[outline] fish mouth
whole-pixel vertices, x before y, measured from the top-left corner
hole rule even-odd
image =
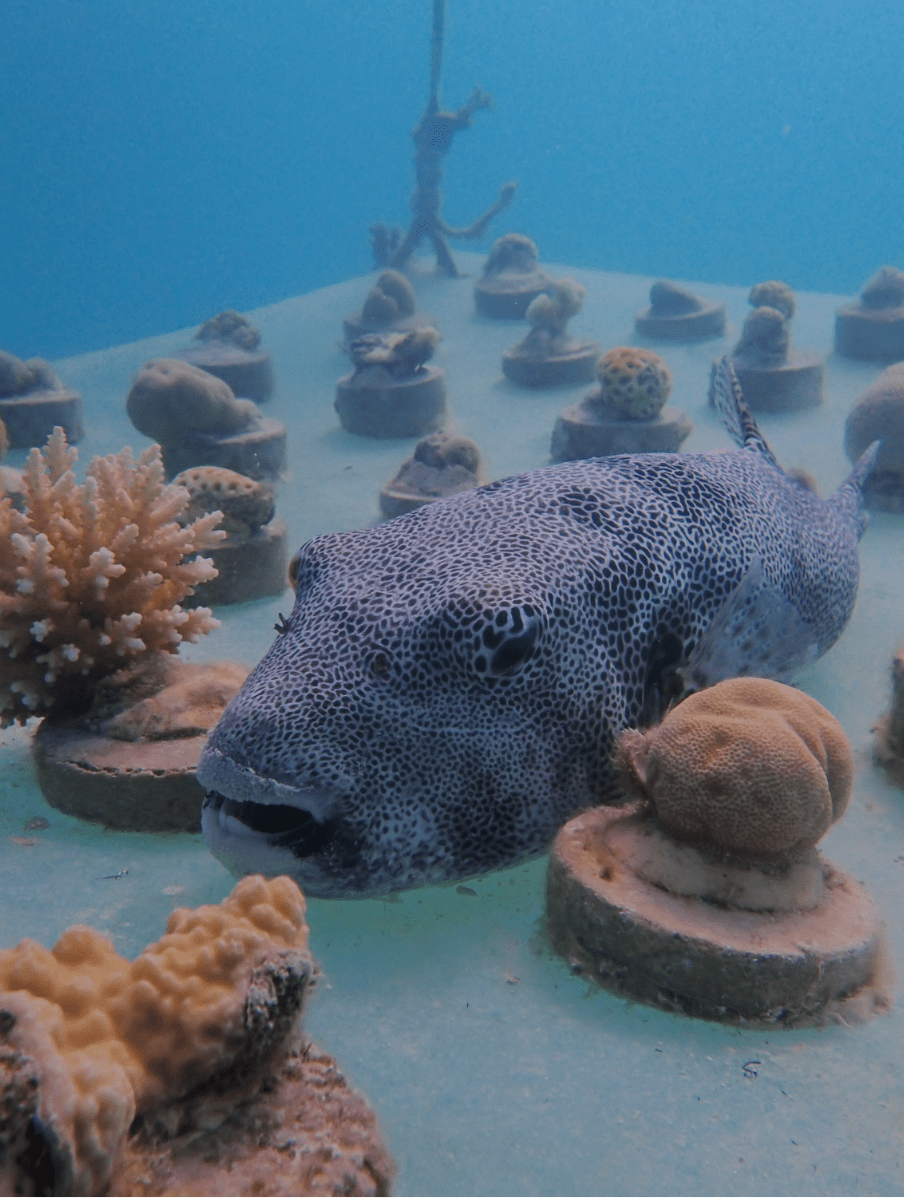
[[[340,831],[337,798],[320,788],[304,787],[258,775],[247,766],[240,765],[214,748],[208,747],[202,756],[196,775],[205,792],[202,808],[202,830],[216,855],[230,845],[228,856],[260,856],[254,849],[287,850],[295,859],[310,857],[327,850]]]

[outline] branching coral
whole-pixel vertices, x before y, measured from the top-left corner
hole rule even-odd
[[[184,488],[165,485],[159,446],[152,446],[135,462],[129,450],[91,461],[83,484],[77,484],[73,469],[78,453],[67,445],[64,432],[57,427],[44,450],[33,449],[25,465],[25,512],[15,511],[8,498],[0,499],[0,721],[3,725],[52,712],[77,712],[89,703],[94,684],[132,659],[157,651],[176,652],[183,641],[193,642],[219,625],[207,607],[184,611],[180,604],[196,585],[217,575],[209,558],[190,559],[203,545],[217,539],[218,512],[203,516],[184,528],[177,522],[190,499]]]

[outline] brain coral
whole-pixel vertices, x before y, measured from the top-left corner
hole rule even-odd
[[[811,847],[846,809],[852,785],[853,759],[845,734],[833,716],[812,698],[788,686],[761,678],[735,678],[690,696],[671,711],[660,725],[645,734],[628,732],[621,739],[629,770],[650,801],[661,826],[679,840],[752,857],[766,858],[792,855]]]
[[[657,355],[647,350],[630,347],[618,347],[609,351],[599,360],[598,371],[601,387],[597,396],[589,398],[595,405],[615,412],[630,419],[643,420],[655,418],[667,401],[672,385],[672,376],[664,361]]]
[[[177,522],[189,499],[184,488],[165,485],[159,446],[150,447],[134,462],[129,450],[90,462],[84,484],[77,484],[73,469],[78,452],[68,447],[62,428],[55,429],[44,452],[33,449],[24,469],[25,511],[16,512],[8,498],[0,499],[0,725],[53,711],[78,711],[90,702],[93,685],[131,660],[156,651],[175,652],[183,641],[193,642],[219,625],[208,608],[183,609],[180,605],[196,584],[217,575],[209,559],[193,557],[203,544],[226,535],[216,529],[220,513],[205,515],[184,528]]]
[[[173,911],[164,938],[148,947],[133,963],[118,955],[108,938],[85,925],[68,928],[51,951],[30,939],[0,954],[0,1107],[5,1113],[0,1140],[0,1185],[5,1193],[101,1194],[106,1191],[134,1117],[158,1118],[167,1103],[215,1077],[249,1077],[284,1040],[299,1011],[306,987],[313,975],[303,897],[291,879],[244,878],[221,905]],[[33,1172],[22,1178],[30,1162],[25,1152],[37,1128],[52,1159],[43,1168],[54,1175],[54,1188],[22,1189],[35,1184]]]
[[[138,431],[164,445],[172,444],[188,434],[230,435],[253,427],[259,417],[259,410],[251,400],[236,399],[228,384],[208,372],[179,359],[155,359],[145,365],[135,378],[127,399],[128,416]]]

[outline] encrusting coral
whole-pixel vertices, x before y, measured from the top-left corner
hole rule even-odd
[[[256,350],[260,344],[261,335],[258,329],[244,316],[233,310],[226,310],[206,321],[195,335],[195,341],[228,341],[240,348],[249,351]]]
[[[189,1125],[208,1130],[229,1117],[230,1105],[215,1099],[238,1084],[247,1085],[287,1039],[315,971],[309,952],[304,898],[291,879],[243,878],[221,905],[173,911],[165,935],[131,963],[119,955],[108,938],[88,927],[77,925],[66,930],[51,951],[30,939],[0,953],[0,1075],[4,1119],[0,1139],[0,1183],[5,1193],[97,1194],[106,1193],[136,1118],[145,1126],[167,1125],[172,1133]],[[173,1106],[217,1079],[207,1100]],[[34,1176],[36,1139],[44,1145],[43,1177]]]
[[[219,513],[208,513],[184,528],[178,521],[190,498],[184,488],[165,485],[159,446],[149,447],[135,462],[129,450],[92,460],[80,485],[72,471],[78,456],[58,427],[50,437],[45,450],[33,449],[24,468],[25,511],[17,512],[7,497],[0,502],[0,725],[50,713],[78,714],[90,701],[94,684],[132,659],[159,652],[175,653],[183,641],[193,642],[220,625],[208,608],[182,609],[181,603],[197,584],[216,576],[209,559],[194,556],[202,546],[226,534],[217,532]]]
[[[427,327],[402,333],[365,334],[355,339],[348,348],[355,367],[355,376],[371,368],[381,368],[393,379],[410,378],[419,371],[432,356],[440,339],[440,334],[433,328]]]

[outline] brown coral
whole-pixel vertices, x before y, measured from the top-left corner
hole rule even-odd
[[[400,320],[413,315],[416,309],[416,298],[414,290],[408,279],[397,270],[387,270],[381,274],[365,300],[362,311],[362,320],[365,325],[380,327],[388,326]]]
[[[440,339],[440,334],[430,326],[401,333],[365,334],[355,339],[349,347],[356,374],[373,367],[380,367],[393,379],[409,378],[419,371],[432,356]]]
[[[156,359],[147,363],[135,377],[127,399],[128,416],[138,431],[166,446],[180,441],[187,434],[208,434],[224,436],[256,427],[261,413],[251,400],[236,399],[230,387],[211,373],[178,359]]]
[[[17,512],[6,497],[0,502],[0,721],[4,725],[53,711],[77,712],[86,706],[97,681],[121,668],[126,661],[155,651],[176,652],[183,641],[193,642],[219,625],[207,607],[184,611],[180,605],[196,584],[217,574],[208,558],[192,558],[205,542],[222,535],[216,529],[219,513],[205,516],[184,528],[177,522],[189,499],[185,489],[165,485],[159,447],[153,445],[135,462],[129,450],[91,461],[84,484],[77,484],[73,469],[78,453],[67,446],[64,432],[57,428],[43,451],[32,449],[25,468],[25,511]]]
[[[202,516],[218,510],[221,514],[221,526],[227,533],[237,536],[248,536],[272,519],[275,512],[274,490],[270,483],[254,480],[235,471],[213,466],[199,466],[181,472],[173,480],[173,485],[182,486],[189,492],[190,502],[180,521],[185,525]]]
[[[777,366],[787,363],[790,345],[790,335],[785,316],[779,309],[768,306],[758,306],[748,314],[743,327],[741,337],[731,353],[733,357],[758,366]]]
[[[539,258],[538,248],[533,240],[523,234],[509,233],[498,238],[484,262],[483,273],[484,277],[494,276],[502,274],[529,274],[537,270]]]
[[[23,396],[39,390],[59,390],[63,385],[47,362],[37,358],[24,361],[4,351],[0,351],[0,398]]]
[[[586,294],[584,287],[573,279],[564,278],[550,283],[543,292],[530,302],[526,312],[526,318],[531,327],[530,331],[516,348],[518,352],[546,357],[567,352],[577,344],[569,337],[566,326],[569,319],[581,310]]]
[[[600,359],[597,370],[601,386],[598,394],[588,397],[588,402],[592,407],[612,411],[630,419],[646,420],[655,418],[667,401],[672,385],[671,373],[663,360],[657,355],[647,350],[630,347],[618,347],[609,351]]]
[[[889,474],[895,476],[898,488],[904,491],[904,363],[896,363],[883,371],[858,399],[846,420],[844,446],[850,460],[855,463],[873,441],[880,440],[881,444],[874,468],[874,474]]]
[[[779,311],[786,320],[790,321],[796,313],[796,299],[793,291],[788,284],[777,280],[771,280],[754,285],[748,295],[748,301],[753,308],[768,307]]]
[[[678,840],[754,858],[788,857],[810,848],[843,813],[850,797],[853,773],[852,754],[843,730],[833,716],[812,698],[788,686],[761,678],[736,678],[690,696],[669,713],[661,724],[647,733],[625,732],[620,747],[630,774],[648,798],[663,829]]]
[[[861,291],[860,300],[863,307],[876,310],[901,308],[904,304],[904,272],[893,266],[883,266],[865,283]]]
[[[216,1094],[247,1083],[283,1044],[296,1019],[313,974],[303,896],[291,879],[243,878],[221,905],[173,911],[165,935],[130,964],[105,936],[85,926],[70,927],[50,951],[30,939],[0,954],[0,1079],[5,1120],[0,1148],[0,1182],[7,1193],[97,1194],[106,1192],[136,1115],[145,1123],[185,1122],[205,1130],[230,1114],[227,1101],[215,1102]],[[210,1098],[173,1112],[170,1105],[214,1080],[218,1081]],[[37,1138],[45,1147],[44,1178],[35,1178],[32,1154],[22,1150]]]
[[[229,342],[244,350],[253,351],[257,349],[261,340],[260,332],[246,317],[233,310],[225,310],[204,323],[195,335],[195,340],[206,341],[216,340]]]

